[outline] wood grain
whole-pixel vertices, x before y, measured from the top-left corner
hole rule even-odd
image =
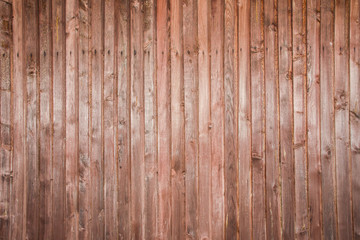
[[[306,16],[306,10],[305,6],[306,2],[302,0],[293,0],[292,5],[293,10],[292,15],[293,19],[292,23],[292,38],[293,42],[292,46],[293,68],[293,106],[294,130],[293,147],[294,151],[295,176],[295,237],[299,239],[308,239],[308,233],[307,227],[308,219],[307,192],[307,176],[306,172],[307,166],[306,149],[307,145],[306,138]]]
[[[157,235],[157,216],[158,212],[157,199],[158,195],[157,190],[157,137],[156,127],[157,125],[156,114],[156,53],[156,43],[155,24],[156,18],[155,14],[156,6],[156,1],[150,0],[144,2],[144,62],[144,94],[145,134],[145,153],[145,167],[144,200],[145,204],[144,208],[145,214],[145,230],[144,235],[145,239],[155,239]]]
[[[159,215],[158,219],[159,223],[158,228],[158,237],[161,239],[167,239],[171,238],[171,191],[170,187],[171,169],[171,116],[170,88],[171,86],[170,73],[170,41],[169,36],[170,18],[169,13],[170,5],[170,1],[166,0],[159,0],[157,3],[157,82],[157,111],[158,121],[157,125],[158,131],[158,135],[157,139],[158,143],[158,177]]]
[[[116,154],[118,173],[118,179],[117,183],[118,187],[118,204],[117,208],[118,228],[118,238],[123,239],[130,239],[130,158],[130,106],[130,57],[130,18],[129,1],[125,0],[126,1],[115,1],[115,7],[120,10],[115,12],[117,25],[116,32],[117,58],[116,57],[117,77],[117,105],[116,142],[117,146],[116,150]]]
[[[344,239],[360,239],[358,158],[359,106],[359,2],[352,0],[224,0],[158,0],[35,0],[2,0],[0,4],[0,239]]]
[[[0,48],[0,175],[2,176],[0,182],[0,239],[9,239],[10,235],[10,195],[12,171],[11,167],[12,165],[12,158],[11,160],[13,146],[12,143],[12,139],[13,129],[11,128],[12,124],[11,97],[11,85],[12,87],[11,77],[12,73],[11,69],[12,41],[12,5],[5,2],[0,2],[0,20],[2,24],[0,27],[0,40],[2,44]]]
[[[91,200],[91,233],[90,238],[95,239],[100,239],[104,238],[104,189],[104,175],[103,134],[103,120],[102,116],[103,110],[103,92],[104,80],[103,76],[104,66],[104,51],[103,32],[104,28],[103,21],[104,17],[103,10],[103,1],[93,0],[91,3],[91,78],[90,117],[90,147],[91,151],[90,156],[90,170],[92,191]]]
[[[350,65],[350,81],[349,85],[350,93],[350,123],[351,169],[351,185],[352,205],[353,233],[352,237],[355,239],[360,239],[360,191],[359,193],[360,185],[360,177],[356,174],[360,169],[360,142],[359,138],[360,128],[360,86],[359,82],[360,74],[360,27],[359,23],[360,15],[360,3],[357,1],[351,1],[350,4]]]
[[[210,132],[212,127],[211,120],[211,99],[210,56],[210,22],[211,6],[209,1],[205,0],[199,0],[198,3],[200,7],[198,9],[198,38],[199,50],[198,57],[199,71],[199,161],[199,171],[198,180],[199,186],[198,195],[198,202],[199,206],[198,211],[198,239],[211,239],[211,192],[211,165],[212,157],[210,153],[211,151],[211,137]]]
[[[265,170],[266,182],[265,186],[266,198],[266,234],[269,239],[281,239],[281,229],[280,216],[281,204],[279,192],[279,178],[280,174],[279,161],[279,128],[278,115],[279,111],[278,98],[279,95],[278,90],[278,75],[277,28],[277,1],[264,1],[264,45],[265,49],[264,62],[264,68],[265,116],[265,146],[266,166]]]
[[[294,239],[295,212],[295,199],[294,166],[293,139],[293,81],[292,46],[292,15],[291,10],[292,2],[288,0],[278,0],[278,32],[279,80],[279,140],[280,148],[279,152],[281,167],[281,199],[282,205],[281,209],[282,227],[282,237],[285,239]]]
[[[116,239],[118,235],[117,226],[118,228],[118,217],[116,212],[117,206],[117,162],[115,158],[115,121],[116,111],[114,102],[116,101],[115,74],[115,61],[116,57],[115,44],[115,0],[105,1],[104,6],[105,17],[104,18],[104,78],[103,95],[102,99],[103,103],[103,128],[104,153],[103,151],[104,159],[104,185],[105,233],[105,239]]]
[[[224,227],[222,223],[225,216],[224,209],[225,211],[224,196],[225,188],[224,184],[225,180],[224,175],[224,156],[225,152],[224,137],[224,69],[224,32],[227,28],[223,29],[224,23],[224,16],[225,6],[224,1],[211,1],[210,44],[211,48],[210,50],[211,56],[210,63],[211,105],[211,129],[211,183],[211,237],[215,239],[220,239],[224,238]],[[237,182],[234,181],[230,184],[232,185]],[[230,33],[232,29],[228,28]]]
[[[185,137],[185,192],[185,201],[186,233],[186,239],[197,239],[197,223],[198,195],[198,158],[199,151],[198,120],[199,107],[198,102],[198,51],[197,20],[198,6],[196,1],[188,1],[183,3],[183,41],[184,49],[184,101],[185,121],[184,125]]]
[[[90,221],[91,217],[90,213],[91,207],[91,193],[90,160],[89,132],[90,132],[89,118],[90,114],[90,96],[89,92],[90,86],[90,55],[89,50],[90,34],[89,29],[90,31],[89,0],[80,2],[79,7],[79,21],[78,57],[79,61],[78,65],[79,71],[79,101],[78,105],[79,113],[79,158],[78,162],[79,180],[79,191],[78,195],[79,203],[79,239],[88,239],[90,235]]]
[[[239,103],[238,108],[238,156],[239,166],[238,175],[239,186],[238,190],[239,194],[239,239],[251,239],[252,233],[252,201],[251,197],[252,193],[252,179],[251,146],[251,78],[250,55],[250,45],[251,41],[250,28],[250,1],[242,0],[238,6],[238,24],[239,29],[238,42],[239,40],[238,49],[239,54],[238,65],[239,71],[238,94]]]
[[[318,239],[322,237],[322,197],[321,186],[322,182],[321,171],[320,130],[320,52],[321,48],[320,43],[320,0],[311,0],[307,2],[307,84],[307,137],[308,147],[307,151],[308,159],[308,199],[309,237],[311,239]]]
[[[54,33],[52,37],[53,49],[52,53],[53,59],[53,118],[52,125],[53,139],[52,143],[53,155],[53,189],[52,196],[53,217],[52,224],[54,229],[53,234],[54,239],[65,239],[65,227],[64,223],[65,219],[65,204],[64,200],[65,194],[65,169],[64,165],[65,157],[65,146],[66,142],[65,135],[65,85],[66,87],[65,65],[65,5],[63,1],[59,0],[53,0],[52,5],[53,10],[52,15],[52,28],[54,29]]]
[[[321,1],[321,27],[320,25],[321,43],[320,70],[320,107],[321,141],[321,152],[322,174],[322,193],[323,215],[323,235],[325,239],[336,239],[337,232],[336,219],[336,204],[334,194],[336,190],[335,185],[335,165],[334,118],[334,103],[333,99],[334,71],[334,17],[334,1]]]
[[[40,140],[40,147],[39,151],[40,159],[40,165],[39,170],[40,174],[39,178],[40,184],[40,206],[44,206],[39,211],[39,238],[44,239],[50,239],[52,236],[52,199],[51,195],[52,191],[52,150],[51,146],[52,142],[51,134],[52,106],[52,88],[51,90],[52,82],[52,43],[51,39],[52,35],[51,28],[51,0],[39,2],[39,28],[40,46],[39,53],[40,61],[39,65],[40,71],[39,75],[40,81],[39,85],[40,99],[40,109],[39,107],[40,115]]]
[[[349,174],[350,170],[350,153],[349,102],[349,13],[350,1],[337,1],[335,9],[335,43],[334,47],[335,61],[334,99],[335,109],[335,136],[336,170],[336,179],[337,189],[336,187],[337,216],[338,238],[348,239],[352,239],[352,227],[351,204],[351,179]]]
[[[252,1],[250,7],[251,15],[251,57],[250,61],[251,67],[251,95],[252,115],[252,196],[252,209],[253,219],[252,217],[253,230],[252,237],[255,239],[265,239],[266,233],[265,184],[265,120],[264,71],[264,34],[263,23],[264,3],[262,0]]]

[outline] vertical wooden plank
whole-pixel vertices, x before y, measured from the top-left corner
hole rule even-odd
[[[52,48],[50,23],[51,19],[51,1],[49,0],[39,1],[39,13],[40,55],[40,104],[40,180],[40,199],[39,206],[40,204],[39,223],[39,239],[52,239],[52,199],[51,195],[52,191],[52,168],[51,127],[52,101],[49,101],[52,97],[50,89],[52,82],[52,65],[51,61],[52,55]]]
[[[52,19],[53,37],[52,35],[53,49],[52,53],[53,59],[52,65],[53,67],[53,83],[52,87],[53,105],[53,120],[52,125],[53,139],[52,143],[53,155],[53,194],[52,198],[53,218],[52,222],[53,228],[53,239],[65,239],[65,227],[64,223],[65,217],[65,204],[64,200],[65,194],[65,170],[64,166],[65,156],[65,64],[64,66],[65,60],[65,23],[64,25],[65,17],[65,5],[63,0],[53,0],[52,5]]]
[[[211,239],[211,170],[211,162],[212,156],[208,154],[211,152],[211,140],[210,131],[212,127],[211,122],[211,88],[210,84],[211,80],[210,75],[210,30],[209,32],[210,26],[209,21],[211,8],[210,1],[206,0],[199,0],[198,3],[199,6],[198,11],[198,34],[199,52],[198,57],[199,71],[199,162],[198,160],[199,168],[199,174],[198,178],[199,190],[198,202],[199,206],[198,211],[198,239]]]
[[[306,136],[306,4],[305,0],[293,0],[292,4],[293,30],[292,32],[293,36],[293,96],[294,138],[293,142],[294,146],[295,182],[295,217],[295,236],[299,239],[304,239],[308,238],[308,230],[307,225],[308,221],[307,190],[307,181]]]
[[[238,20],[239,34],[238,39],[239,43],[238,48],[239,53],[238,66],[239,71],[238,94],[239,103],[238,110],[238,142],[239,174],[238,178],[239,182],[239,239],[251,239],[252,233],[252,209],[251,192],[252,188],[251,173],[251,98],[251,83],[250,52],[250,1],[244,0],[240,0],[238,7]]]
[[[281,167],[281,200],[282,204],[281,211],[281,217],[282,221],[281,225],[282,229],[282,237],[285,239],[294,239],[295,207],[294,163],[293,150],[293,94],[292,58],[292,39],[291,0],[278,0],[278,33],[279,75],[279,128],[280,137],[279,135],[280,152],[279,152]]]
[[[78,73],[78,6],[76,0],[70,0],[66,2],[66,15],[65,19],[66,37],[66,61],[65,65],[66,71],[66,144],[65,148],[66,150],[65,173],[66,174],[65,181],[66,194],[65,201],[65,231],[66,229],[65,238],[68,239],[78,239],[78,177],[78,152],[79,148],[78,135],[78,93],[79,91],[78,80],[79,82]]]
[[[359,139],[360,131],[360,76],[360,1],[352,0],[350,4],[350,83],[349,87],[350,93],[350,125],[351,157],[352,195],[353,232],[353,238],[357,240],[360,239],[360,176],[357,174],[360,170],[360,137]]]
[[[233,53],[234,43],[234,9],[233,1],[220,1],[211,1],[210,44],[210,54],[211,100],[211,119],[209,131],[211,129],[211,156],[208,161],[211,161],[211,237],[215,239],[223,239],[225,234],[231,236],[236,236],[236,230],[237,226],[236,217],[236,185],[236,172],[234,148],[234,136],[235,132],[233,119],[235,122],[233,109],[234,105],[232,101],[234,88],[232,86],[234,78],[233,74],[234,66],[234,57]],[[227,43],[227,51],[226,73],[228,96],[227,119],[229,126],[224,134],[224,125],[225,121],[224,113],[225,109],[224,94],[224,25]],[[227,18],[226,26],[224,24],[224,11]],[[229,222],[225,230],[225,218]],[[226,173],[227,179],[224,178],[224,164]],[[224,155],[227,159],[225,164]],[[227,185],[225,186],[225,180]]]
[[[119,220],[118,233],[118,238],[123,239],[130,239],[130,149],[129,151],[130,143],[130,95],[130,68],[129,63],[131,57],[129,52],[130,46],[129,37],[130,15],[129,0],[122,0],[120,1],[116,1],[118,11],[116,11],[117,29],[117,41],[116,43],[118,47],[117,58],[117,147],[118,177],[118,204],[117,215]]]
[[[185,113],[185,171],[186,173],[185,178],[186,200],[185,198],[186,232],[186,239],[197,239],[197,220],[198,198],[198,188],[199,188],[197,179],[198,175],[198,155],[199,151],[198,146],[198,93],[198,56],[197,23],[198,21],[197,16],[198,6],[196,1],[183,1],[183,25],[184,57],[184,91]]]
[[[352,226],[351,203],[351,194],[350,159],[349,108],[349,13],[350,2],[343,0],[337,0],[335,8],[335,80],[334,84],[335,112],[335,128],[336,178],[337,215],[338,235],[338,239],[352,239]]]
[[[226,239],[238,238],[239,226],[238,218],[237,189],[238,182],[237,178],[238,164],[236,151],[237,143],[237,114],[236,110],[237,106],[236,101],[237,64],[235,57],[237,49],[236,50],[237,38],[236,29],[237,23],[236,19],[237,13],[237,2],[232,0],[227,0],[225,3],[225,26],[224,49],[224,81],[223,86],[212,85],[212,101],[215,97],[222,104],[220,100],[224,100],[225,109],[220,112],[225,111],[225,125],[224,129],[225,133],[224,145],[225,163],[225,172],[223,178],[225,175],[225,195],[226,227],[225,231]],[[213,108],[212,111],[212,118],[215,125],[216,119],[221,119],[221,112],[217,115],[213,114]],[[217,94],[217,91],[222,90],[221,86],[224,87],[224,96],[221,94]],[[214,141],[213,147],[215,147],[222,141],[217,140],[217,145]],[[215,126],[214,133],[222,124],[220,121],[220,126]],[[221,165],[221,162],[214,165],[212,166]],[[221,80],[217,80],[217,82],[222,82]],[[213,209],[217,206],[213,205]]]
[[[25,47],[25,82],[26,86],[25,95],[25,135],[26,139],[25,144],[26,145],[24,162],[26,162],[25,183],[26,213],[25,217],[26,221],[25,238],[34,239],[38,239],[38,229],[39,223],[38,219],[39,213],[39,161],[38,148],[39,144],[38,125],[38,78],[39,74],[38,37],[38,5],[36,1],[28,0],[24,0],[24,7],[25,12],[24,17],[24,23],[25,37],[24,41]]]
[[[155,239],[157,231],[157,215],[158,211],[157,207],[157,155],[156,116],[156,60],[155,56],[156,50],[156,38],[155,34],[156,20],[155,15],[156,5],[156,1],[152,0],[146,0],[144,3],[144,30],[144,83],[145,131],[145,177],[144,190],[145,226],[144,239]]]
[[[278,106],[278,98],[279,94],[278,89],[278,72],[277,29],[277,0],[272,1],[265,1],[264,8],[264,33],[265,61],[264,71],[265,81],[265,126],[265,140],[266,170],[265,169],[266,183],[266,234],[268,239],[281,239],[281,224],[280,222],[281,208],[279,177],[280,173],[279,164],[279,126],[278,115],[279,111]]]
[[[320,28],[321,40],[320,71],[320,95],[321,143],[321,153],[322,175],[322,193],[323,215],[323,234],[325,239],[335,239],[337,227],[336,224],[336,209],[334,192],[335,194],[335,158],[334,125],[334,97],[333,99],[334,68],[334,1],[321,1],[321,24]]]
[[[308,161],[308,186],[309,230],[310,239],[320,239],[322,235],[322,218],[321,211],[322,207],[321,196],[321,168],[320,135],[320,48],[320,0],[308,0],[307,3],[307,80],[307,133],[308,147],[307,151]]]
[[[144,90],[143,59],[143,2],[139,0],[133,0],[130,5],[130,52],[132,56],[130,60],[131,74],[131,126],[131,144],[130,148],[131,152],[131,229],[131,239],[140,239],[144,237],[144,178]]]
[[[264,133],[265,129],[264,122],[265,118],[264,105],[264,67],[263,24],[263,1],[261,0],[251,1],[251,91],[252,121],[252,195],[253,203],[252,207],[253,219],[253,239],[266,239],[266,226],[265,203],[265,137]]]
[[[158,126],[158,152],[159,156],[158,161],[158,175],[159,215],[158,237],[161,239],[171,239],[171,221],[171,204],[170,175],[171,167],[170,163],[171,159],[171,140],[170,101],[170,88],[171,84],[170,77],[170,67],[169,63],[170,59],[169,48],[169,14],[170,4],[168,0],[159,0],[157,3],[157,94]]]
[[[103,44],[103,35],[104,31],[103,18],[103,1],[93,0],[91,3],[91,49],[92,53],[91,58],[91,120],[91,132],[90,130],[91,142],[90,146],[91,152],[91,158],[90,163],[91,167],[91,181],[92,191],[91,216],[92,220],[91,233],[91,239],[104,239],[104,191],[104,178],[103,145],[103,101],[102,103],[103,95],[103,85],[104,81],[103,76],[104,53]]]
[[[182,1],[176,0],[170,1],[170,28],[171,40],[170,44],[171,48],[171,126],[171,177],[171,187],[172,191],[171,195],[172,211],[172,234],[172,239],[185,239],[185,189],[184,174],[185,170],[184,151],[184,112],[183,91],[184,87],[183,72],[183,53],[182,30]]]
[[[116,55],[114,43],[115,43],[115,33],[114,35],[115,27],[115,4],[114,0],[105,1],[104,40],[104,78],[103,101],[104,141],[104,177],[105,219],[105,239],[117,239],[117,227],[118,227],[116,210],[117,204],[117,194],[116,190],[117,176],[117,165],[115,160],[114,149],[115,144],[114,139],[114,121],[115,117],[114,106],[114,97],[116,92],[115,83],[115,59]]]
[[[25,204],[24,185],[26,166],[24,159],[25,153],[25,127],[24,123],[25,117],[25,109],[24,94],[25,90],[24,79],[25,61],[23,36],[24,28],[24,17],[23,19],[24,4],[22,0],[14,0],[13,5],[13,62],[13,77],[11,87],[13,94],[11,101],[12,105],[12,121],[13,119],[12,128],[14,129],[13,138],[13,148],[12,163],[13,179],[11,191],[10,208],[11,219],[10,230],[10,239],[24,239],[24,230],[26,226]]]
[[[79,107],[78,105],[79,113],[79,163],[78,168],[79,180],[79,191],[78,195],[79,201],[79,239],[88,239],[90,235],[90,224],[89,224],[91,217],[90,213],[91,207],[90,205],[91,201],[91,194],[90,159],[89,152],[90,154],[89,141],[89,119],[90,115],[89,108],[90,98],[89,94],[90,62],[89,47],[90,39],[89,26],[90,22],[89,15],[89,0],[79,1],[79,27],[78,54],[79,60],[78,64],[79,72]]]
[[[13,132],[11,128],[12,121],[11,116],[11,71],[12,63],[11,65],[12,41],[12,4],[5,2],[0,2],[0,39],[1,43],[0,52],[0,174],[1,178],[0,183],[0,239],[9,239],[10,235],[10,191],[12,176],[11,166],[12,166],[11,156],[12,152],[12,137]]]

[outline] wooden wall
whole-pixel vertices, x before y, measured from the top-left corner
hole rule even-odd
[[[255,239],[360,239],[360,0],[104,0],[0,0],[0,239]]]

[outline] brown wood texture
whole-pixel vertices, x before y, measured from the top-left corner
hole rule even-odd
[[[357,0],[69,0],[1,0],[0,8],[0,239],[256,239],[360,239],[360,140],[360,4]]]

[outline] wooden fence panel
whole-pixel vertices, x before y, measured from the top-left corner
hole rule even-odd
[[[0,7],[0,239],[322,239],[360,239],[360,187],[359,172],[360,96],[359,65],[360,20],[358,0],[183,0],[2,0]]]

